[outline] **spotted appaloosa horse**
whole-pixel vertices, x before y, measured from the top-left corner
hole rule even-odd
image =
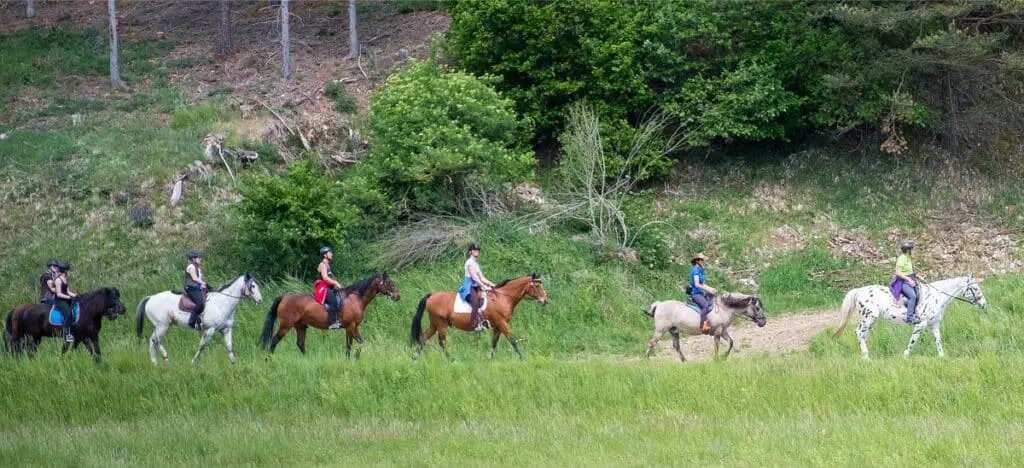
[[[908,344],[903,353],[904,358],[909,356],[912,348],[926,326],[931,326],[939,358],[945,356],[941,343],[940,326],[946,309],[954,299],[963,301],[983,309],[987,306],[980,286],[981,280],[971,275],[963,277],[952,278],[930,283],[919,282],[920,296],[917,307],[913,333]],[[875,321],[880,318],[889,320],[897,324],[905,324],[907,309],[901,303],[896,301],[888,288],[878,285],[872,285],[849,291],[844,299],[841,310],[843,320],[834,336],[839,337],[848,323],[855,310],[860,317],[860,323],[857,328],[857,335],[860,345],[862,358],[868,359],[869,355],[866,342]]]

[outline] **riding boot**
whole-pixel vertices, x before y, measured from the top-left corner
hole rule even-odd
[[[708,320],[707,321],[708,310],[702,307],[700,314],[700,330],[701,334],[710,334],[710,326]]]
[[[72,326],[68,324],[67,318],[63,324],[62,328],[64,335],[65,341],[70,343],[74,341],[74,337],[72,331]]]
[[[341,310],[342,305],[342,300],[337,292],[332,290],[328,292],[328,297],[326,302],[328,329],[337,329],[341,328],[341,324],[338,318],[338,311]]]
[[[189,323],[189,327],[197,330],[201,328],[199,321],[199,315],[195,310],[190,315]]]

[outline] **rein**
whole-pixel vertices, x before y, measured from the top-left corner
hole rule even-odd
[[[953,299],[958,300],[967,304],[977,306],[976,298],[973,300],[967,300],[958,296],[947,293],[933,286],[930,283],[920,282],[925,286],[929,287],[930,289]],[[964,290],[969,284],[969,282],[964,285]]]

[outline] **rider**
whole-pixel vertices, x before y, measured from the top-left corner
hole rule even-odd
[[[710,326],[707,320],[707,315],[711,307],[713,296],[717,295],[717,290],[705,284],[705,275],[704,268],[706,264],[707,258],[703,253],[697,253],[691,259],[691,269],[688,281],[690,288],[691,300],[700,307],[700,329],[702,333],[706,333],[710,331]]]
[[[74,341],[72,330],[74,319],[72,312],[73,308],[73,301],[76,301],[77,295],[68,289],[68,283],[67,274],[72,266],[64,261],[57,266],[57,273],[53,280],[55,291],[55,306],[61,314],[63,319],[63,330],[65,339],[68,343]]]
[[[341,327],[338,315],[339,311],[343,310],[343,299],[339,293],[342,288],[341,284],[334,277],[330,264],[333,257],[333,252],[331,246],[323,246],[319,251],[322,257],[321,261],[317,268],[319,278],[316,281],[314,285],[314,291],[319,291],[326,288],[325,304],[328,316],[328,329],[337,329]]]
[[[906,323],[914,323],[915,319],[916,307],[919,296],[918,283],[918,278],[914,270],[911,259],[915,244],[911,241],[904,241],[901,246],[901,254],[896,261],[896,268],[893,280],[893,284],[899,286],[898,292],[903,294],[907,299],[907,310]]]
[[[189,262],[185,270],[185,291],[195,304],[195,308],[190,317],[189,322],[189,327],[195,329],[200,329],[199,316],[205,307],[205,301],[203,290],[209,288],[203,277],[203,272],[201,267],[202,259],[202,253],[197,250],[190,250],[187,254],[187,258]]]
[[[47,263],[48,268],[40,278],[40,303],[52,306],[55,305],[56,293],[56,289],[54,284],[54,280],[58,274],[58,268],[59,264],[56,258],[51,258]]]
[[[477,241],[469,246],[470,256],[464,264],[464,280],[458,292],[461,298],[471,305],[470,327],[475,331],[481,331],[489,327],[489,322],[486,320],[481,321],[479,309],[482,304],[482,298],[480,294],[481,287],[486,291],[492,291],[495,285],[484,277],[479,265],[478,260],[480,249],[480,245]]]

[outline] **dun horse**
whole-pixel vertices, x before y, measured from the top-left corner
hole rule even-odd
[[[296,293],[276,298],[268,313],[262,333],[261,348],[265,348],[269,344],[271,354],[278,344],[287,334],[290,329],[295,328],[297,333],[297,345],[302,354],[306,353],[305,340],[307,328],[312,327],[326,330],[328,326],[326,308],[314,299],[312,295],[304,293]],[[346,331],[346,357],[351,354],[353,340],[363,344],[358,328],[362,321],[365,309],[380,291],[396,301],[400,299],[400,294],[394,283],[386,273],[376,274],[365,280],[345,288],[341,294],[344,299],[343,309],[339,314],[339,319]],[[280,322],[277,334],[273,335],[274,321]],[[356,349],[357,358],[360,351]]]
[[[481,311],[490,323],[493,333],[488,359],[493,359],[495,348],[501,336],[505,336],[520,359],[524,359],[518,347],[518,342],[513,336],[509,326],[515,308],[524,297],[537,300],[542,306],[548,304],[548,298],[541,279],[536,273],[498,283],[492,291],[487,293],[488,299],[485,309]],[[436,332],[440,346],[447,356],[447,327],[451,326],[464,331],[472,331],[470,324],[470,312],[456,313],[454,309],[457,293],[452,290],[427,294],[420,302],[412,322],[410,339],[413,344],[419,344],[413,358],[418,358],[425,344]],[[422,327],[421,320],[425,310],[429,313],[430,326],[422,336]]]
[[[757,297],[736,293],[722,293],[715,298],[712,310],[708,313],[707,318],[711,329],[710,333],[715,337],[714,354],[718,356],[720,340],[725,338],[729,346],[723,358],[727,358],[733,347],[733,340],[727,331],[735,318],[745,315],[762,328],[767,321],[763,314],[761,301]],[[700,335],[700,320],[699,313],[694,307],[678,301],[654,302],[646,313],[655,319],[655,331],[647,346],[646,357],[649,357],[658,341],[668,331],[673,337],[673,347],[681,360],[685,362],[680,345],[680,332],[690,335]]]
[[[119,289],[103,287],[78,296],[79,317],[72,329],[74,350],[82,342],[97,361],[102,361],[102,356],[98,339],[103,315],[112,320],[125,313],[125,308],[120,299]],[[23,344],[27,344],[30,355],[34,354],[43,337],[63,337],[60,326],[51,325],[49,321],[51,306],[44,304],[30,304],[15,307],[7,317],[4,337],[11,342],[5,346],[19,353]],[[66,352],[70,343],[65,342],[62,348],[62,355]]]

